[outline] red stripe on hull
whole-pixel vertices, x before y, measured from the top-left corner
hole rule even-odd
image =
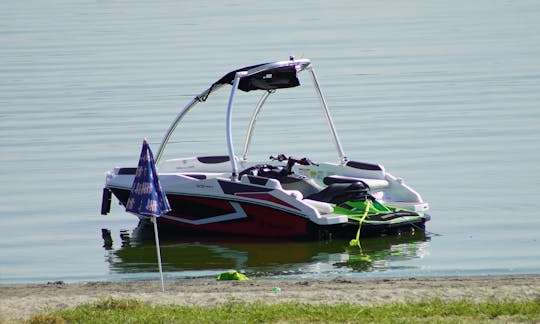
[[[287,203],[275,197],[268,193],[237,193],[236,195],[238,196],[267,201],[284,206],[290,208],[294,209],[299,210],[298,208]]]
[[[184,196],[169,195],[167,197],[172,209],[167,215],[191,220],[195,220],[227,214],[235,212],[229,201],[220,199],[216,199],[200,197]]]
[[[157,221],[162,225],[166,224],[189,230],[211,232],[226,234],[266,237],[304,237],[309,235],[310,221],[300,216],[270,207],[242,202],[236,202],[237,206],[240,206],[247,217],[221,221],[212,223],[196,225],[173,219],[176,218],[183,218],[190,221],[199,221],[237,212],[230,201],[222,199],[172,195],[166,195],[173,210],[166,215],[173,218],[160,217]],[[130,190],[112,190],[116,197],[125,205]]]
[[[244,218],[206,224],[196,225],[183,222],[168,218],[159,218],[159,222],[163,222],[183,228],[200,231],[251,236],[270,237],[302,237],[308,235],[309,221],[303,217],[263,206],[243,203],[239,204],[248,216]],[[201,219],[201,216],[190,215],[189,219]],[[187,215],[182,215],[183,218],[188,218]]]

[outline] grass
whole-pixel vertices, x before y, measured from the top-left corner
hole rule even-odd
[[[157,305],[131,300],[108,299],[92,304],[84,304],[72,310],[65,310],[35,316],[27,323],[173,323],[502,323],[515,322],[535,323],[540,322],[540,301],[500,301],[476,303],[464,300],[460,301],[445,301],[437,300],[415,303],[391,303],[378,306],[363,306],[345,303],[332,305],[326,304],[285,303],[273,304],[232,302],[212,307],[167,305]]]

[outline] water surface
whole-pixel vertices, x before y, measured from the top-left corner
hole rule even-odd
[[[110,216],[98,215],[105,172],[115,166],[135,166],[143,137],[147,137],[155,151],[171,119],[187,101],[230,70],[262,62],[287,59],[290,54],[313,60],[348,157],[383,164],[390,173],[402,177],[430,203],[432,219],[425,237],[385,238],[364,243],[363,253],[349,249],[346,242],[279,243],[273,242],[236,243],[178,238],[163,238],[167,277],[211,276],[233,267],[252,275],[321,278],[340,276],[412,276],[540,273],[540,219],[538,202],[540,123],[540,21],[540,4],[535,1],[384,1],[338,1],[322,5],[282,1],[267,3],[237,1],[221,4],[205,1],[195,3],[120,1],[71,2],[63,1],[7,1],[0,3],[0,100],[1,176],[0,282],[25,282],[97,280],[156,277],[151,265],[152,241],[139,238],[136,219],[115,205]],[[336,160],[336,154],[326,130],[310,90],[297,97],[284,93],[274,103],[290,102],[287,111],[263,112],[253,144],[253,156],[267,154],[267,147],[275,148],[276,153],[307,155],[315,160]],[[193,115],[186,131],[178,135],[174,149],[186,155],[226,153],[220,123],[223,113],[219,95],[215,103]],[[112,246],[103,243],[102,228],[111,232]],[[251,112],[240,109],[236,123],[244,122]],[[242,127],[234,134],[237,140],[246,132]],[[207,264],[198,258],[199,251],[208,258]]]

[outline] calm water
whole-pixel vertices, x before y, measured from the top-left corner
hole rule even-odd
[[[142,139],[147,137],[155,149],[173,116],[190,98],[232,69],[262,62],[286,59],[292,54],[312,59],[329,103],[346,152],[355,159],[383,164],[390,173],[402,177],[431,204],[432,221],[428,223],[429,234],[363,241],[363,252],[347,248],[347,242],[252,242],[162,237],[163,257],[167,277],[213,276],[232,267],[250,275],[313,278],[385,276],[418,276],[540,273],[540,204],[538,199],[540,178],[540,2],[534,1],[337,1],[323,5],[275,0],[272,4],[241,0],[222,4],[204,1],[183,4],[177,1],[0,1],[0,181],[0,282],[32,282],[156,278],[154,244],[147,231],[137,228],[137,221],[116,205],[109,216],[98,215],[105,170],[136,164]],[[320,130],[320,110],[311,111],[311,91],[293,100],[285,118],[268,113],[267,125],[262,118],[253,144],[293,154],[307,154],[314,159],[336,159],[328,135]],[[216,106],[192,118],[189,131],[180,135],[176,148],[187,154],[225,153],[225,147],[209,143],[224,136],[217,123],[222,117],[218,99]],[[102,230],[111,232],[112,245],[103,244]],[[240,112],[239,121],[244,121],[248,113]],[[286,94],[277,101],[294,99]],[[294,124],[295,133],[285,131]]]

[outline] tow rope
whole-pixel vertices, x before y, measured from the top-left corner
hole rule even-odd
[[[360,237],[361,227],[363,222],[367,216],[368,214],[368,212],[371,206],[371,200],[369,199],[367,199],[365,206],[365,210],[363,215],[359,221],[359,225],[358,230],[356,235],[356,239],[352,239],[349,243],[349,246],[357,246],[361,249],[360,241]]]

